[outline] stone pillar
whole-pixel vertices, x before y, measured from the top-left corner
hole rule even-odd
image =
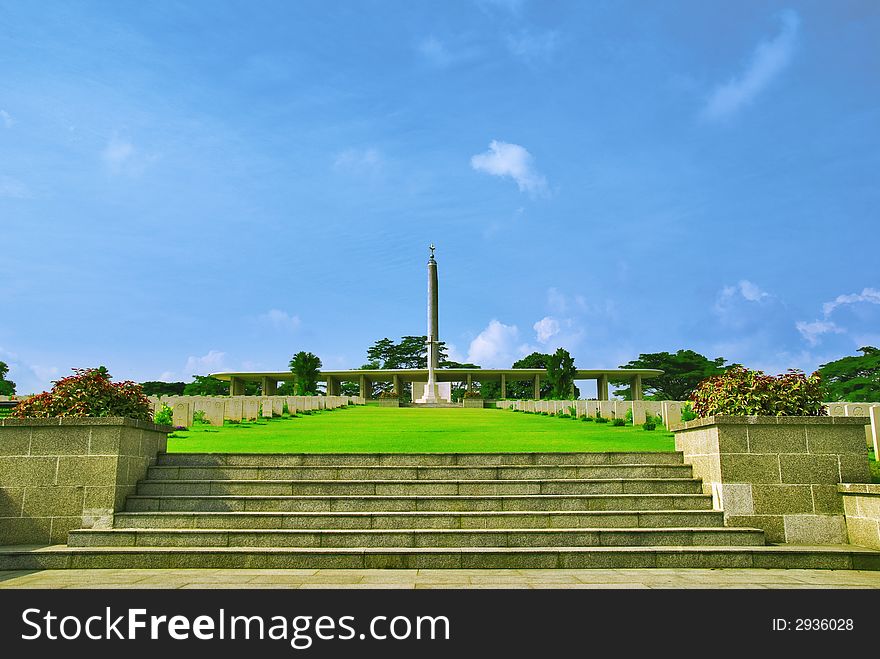
[[[466,390],[469,392],[473,391],[473,383],[472,376],[469,372],[466,377]]]
[[[360,397],[366,400],[370,399],[372,396],[372,383],[366,376],[362,375],[360,377]]]
[[[597,397],[599,401],[604,401],[609,399],[609,395],[608,380],[607,375],[601,375],[597,377]]]
[[[393,393],[399,397],[401,393],[401,385],[400,376],[395,373],[392,377],[392,387]]]
[[[507,398],[506,391],[506,376],[502,372],[501,377],[501,385],[500,383],[501,396],[502,400]]]
[[[229,396],[237,396],[244,395],[245,391],[245,383],[243,379],[235,377],[230,377],[230,385]]]
[[[339,386],[340,384],[338,380],[328,375],[326,382],[326,392],[327,396],[334,396],[339,395]]]
[[[540,397],[540,375],[536,374],[534,378],[534,399],[539,401]]]
[[[642,379],[640,375],[634,375],[631,381],[631,400],[638,401],[642,399]]]
[[[262,377],[262,396],[272,396],[276,394],[277,390],[277,381],[271,378],[267,377]]]

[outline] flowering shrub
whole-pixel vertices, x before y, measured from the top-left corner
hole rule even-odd
[[[147,421],[152,421],[151,406],[140,385],[130,381],[113,383],[105,368],[94,369],[73,369],[75,374],[54,382],[51,392],[44,392],[21,402],[14,411],[14,416],[21,418],[67,417],[127,417]]]
[[[806,377],[802,372],[790,369],[787,373],[775,377],[766,375],[762,372],[737,366],[729,369],[723,374],[703,380],[692,394],[693,410],[698,417],[705,417],[715,415],[820,416],[825,414],[821,379],[818,372]]]
[[[399,394],[391,390],[387,390],[389,391],[384,391],[379,394],[379,399],[395,399],[399,398]]]

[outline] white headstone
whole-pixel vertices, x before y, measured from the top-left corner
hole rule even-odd
[[[191,427],[193,422],[192,409],[189,402],[176,402],[172,409],[172,425],[175,427],[182,427],[187,428]]]

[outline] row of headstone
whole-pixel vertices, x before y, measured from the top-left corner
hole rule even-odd
[[[290,414],[343,407],[350,404],[363,404],[361,397],[337,396],[226,396],[221,397],[201,396],[174,396],[158,397],[152,396],[148,398],[152,407],[154,416],[166,405],[172,409],[172,424],[176,427],[192,427],[195,413],[201,412],[205,421],[213,425],[221,426],[225,420],[236,421],[249,421],[283,415],[285,404]]]
[[[838,416],[857,417],[867,417],[869,421],[865,428],[866,434],[866,444],[874,449],[874,456],[880,456],[880,403],[829,403],[825,405],[825,409],[828,415],[834,417]]]
[[[681,424],[684,401],[606,401],[586,400],[564,401],[538,400],[499,400],[496,405],[503,409],[512,409],[526,412],[556,414],[560,409],[567,413],[574,407],[577,416],[594,416],[599,415],[608,418],[625,418],[627,411],[631,411],[634,425],[644,423],[648,415],[662,418],[666,428],[671,429]],[[827,415],[832,416],[865,417],[871,421],[866,426],[866,443],[873,447],[876,455],[880,455],[880,403],[840,403],[828,403],[824,405]]]
[[[626,418],[628,412],[632,412],[632,421],[636,426],[646,422],[647,416],[660,417],[668,429],[681,424],[684,401],[666,401],[580,400],[504,400],[497,402],[497,406],[503,409],[510,409],[534,413],[546,413],[554,415],[561,411],[565,413],[571,413],[573,407],[576,416],[599,416],[610,419]]]

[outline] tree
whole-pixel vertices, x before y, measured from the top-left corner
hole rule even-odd
[[[824,382],[829,400],[857,402],[871,402],[880,400],[880,349],[871,346],[859,347],[860,356],[848,356],[820,366],[818,372]]]
[[[6,376],[9,371],[8,365],[4,362],[0,360],[0,395],[9,396],[14,395],[16,390],[16,386],[14,382],[6,379]]]
[[[368,364],[361,368],[384,369],[427,369],[427,336],[403,336],[398,344],[387,337],[376,341],[367,351]],[[438,345],[438,367],[443,368],[478,368],[478,366],[450,361],[448,357],[448,351],[445,342],[440,341]]]
[[[296,353],[289,363],[290,370],[295,375],[297,395],[317,395],[319,371],[322,365],[320,358],[310,352],[301,351]]]
[[[577,370],[575,366],[573,358],[568,351],[562,348],[558,348],[554,354],[547,361],[547,380],[551,390],[550,397],[556,399],[568,399],[574,397],[574,380]]]
[[[176,396],[184,394],[186,383],[181,382],[148,381],[140,384],[146,396]]]
[[[361,369],[427,369],[427,336],[403,336],[398,344],[387,337],[376,341],[367,351],[368,364],[362,365]],[[438,368],[480,368],[473,364],[455,362],[448,359],[446,344],[438,341]],[[390,390],[390,383],[378,382],[374,384],[374,395]],[[403,383],[400,395],[404,400],[408,400],[411,395],[411,386],[407,383]],[[453,391],[461,388],[459,384]]]
[[[194,381],[191,383],[186,384],[183,391],[183,395],[195,395],[224,396],[229,394],[229,383],[221,381],[211,376],[203,376],[193,375]]]
[[[513,369],[525,368],[532,369],[546,369],[550,361],[551,355],[543,353],[534,352],[511,364]],[[530,399],[534,397],[534,385],[532,381],[507,381],[506,386],[507,398]],[[546,378],[542,378],[540,393],[542,398],[549,397],[551,390],[551,386]],[[500,385],[495,385],[499,387],[499,397],[500,395]]]
[[[728,368],[734,365],[725,366],[726,359],[720,357],[712,360],[692,350],[679,350],[674,354],[666,352],[640,354],[638,358],[619,367],[626,369],[659,369],[664,371],[663,375],[643,381],[644,398],[656,400],[687,400],[699,383],[706,378],[722,374]],[[616,390],[615,394],[626,400],[631,400],[632,396],[629,380],[610,380],[614,385],[627,385]]]

